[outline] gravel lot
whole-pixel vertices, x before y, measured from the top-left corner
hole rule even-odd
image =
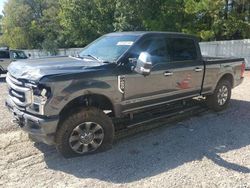
[[[178,123],[172,123],[172,126],[166,126],[125,138],[120,140],[114,145],[113,149],[103,153],[70,159],[65,159],[60,156],[54,148],[41,144],[35,144],[28,140],[27,135],[10,123],[11,116],[4,106],[4,102],[7,91],[6,84],[3,79],[0,82],[1,95],[0,102],[0,186],[5,187],[250,187],[250,72],[247,72],[245,80],[243,84],[234,90],[230,107],[226,111],[219,113],[207,112]]]

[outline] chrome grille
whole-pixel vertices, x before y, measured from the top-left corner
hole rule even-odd
[[[25,107],[31,104],[32,98],[33,92],[32,94],[32,89],[30,88],[25,87],[23,82],[20,81],[13,77],[8,73],[7,72],[6,81],[7,82],[9,89],[9,95],[15,104],[22,107]]]

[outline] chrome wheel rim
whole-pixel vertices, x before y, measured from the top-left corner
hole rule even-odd
[[[228,90],[228,88],[227,87],[223,85],[218,91],[217,97],[218,101],[218,104],[221,106],[225,104],[228,98],[228,93],[229,95]]]
[[[104,137],[104,131],[102,127],[98,124],[93,122],[84,122],[75,127],[72,132],[69,138],[69,144],[72,150],[77,153],[81,154],[90,152],[95,150],[102,144]]]

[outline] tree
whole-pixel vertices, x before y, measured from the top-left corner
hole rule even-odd
[[[55,55],[58,47],[83,47],[98,37],[106,33],[117,31],[136,31],[140,30],[157,31],[169,31],[182,32],[196,35],[202,40],[206,41],[213,40],[222,40],[250,38],[250,0],[132,0],[53,0],[8,0],[4,8],[4,16],[2,20],[2,33],[1,42],[13,48],[43,48]]]
[[[250,18],[250,4],[249,0],[226,0],[225,3],[225,13],[224,19],[223,28],[221,32],[222,33],[222,37],[226,39],[237,39],[246,38],[250,37],[250,22],[249,24]]]
[[[53,40],[53,45],[57,45],[57,39],[60,26],[59,24],[57,14],[58,16],[59,5],[57,1],[43,0],[10,0],[6,2],[4,9],[3,28],[3,41],[11,47],[14,48],[52,48],[48,43]]]
[[[113,22],[113,15],[115,4],[113,0],[90,0],[92,1],[86,0],[60,0],[61,9],[59,15],[60,19],[60,23],[63,28],[63,34],[64,42],[66,46],[84,46],[93,40],[105,33],[114,31]]]
[[[136,0],[132,1],[128,0],[116,0],[115,24],[114,22],[115,30],[119,31],[130,30],[147,30],[168,31],[181,31],[185,23],[184,0]]]
[[[170,31],[181,32],[181,31],[185,24],[186,16],[185,18],[184,5],[184,1],[182,0],[158,0],[154,1],[147,1],[148,5],[146,6],[147,8],[144,15],[143,21],[145,26],[147,30]]]
[[[250,2],[247,0],[213,0],[214,1],[208,0],[198,0],[200,1],[192,0],[185,0],[185,10],[187,14],[192,16],[191,25],[187,28],[186,32],[195,33],[199,36],[204,40],[220,40],[237,39],[246,38],[250,37],[250,22],[249,24],[250,16],[249,17]]]
[[[2,35],[3,30],[2,32],[3,27],[2,29],[2,23],[3,17],[4,16],[0,15],[0,46],[5,46],[5,45],[2,40],[3,36]]]
[[[136,0],[132,1],[128,0],[116,0],[115,10],[114,14],[114,18],[113,23],[115,32],[116,31],[133,31],[144,30],[145,28],[143,24],[143,15],[146,6],[142,6],[146,2],[143,0]]]
[[[4,16],[0,15],[0,35],[2,35],[2,21],[3,17]]]

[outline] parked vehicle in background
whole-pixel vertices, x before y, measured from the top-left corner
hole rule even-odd
[[[8,48],[0,48],[0,75],[3,74],[7,73],[7,68],[12,61],[14,61],[22,59],[27,59],[27,57],[25,53],[23,52],[25,51],[17,50],[11,50],[13,49],[9,50]]]
[[[115,122],[127,120],[124,128],[136,125],[141,121],[145,122],[162,118],[161,111],[167,108],[166,104],[193,98],[199,96],[205,97],[209,107],[217,111],[225,109],[229,102],[231,95],[231,89],[242,83],[245,66],[244,58],[224,59],[220,58],[202,57],[198,41],[195,37],[181,33],[155,32],[124,32],[107,34],[88,45],[77,57],[54,57],[13,62],[8,68],[8,72],[6,80],[9,87],[9,96],[5,104],[13,114],[18,125],[28,132],[33,140],[55,145],[58,150],[66,157],[91,153],[105,150],[111,147],[117,126]],[[147,117],[140,119],[140,115],[146,113]]]

